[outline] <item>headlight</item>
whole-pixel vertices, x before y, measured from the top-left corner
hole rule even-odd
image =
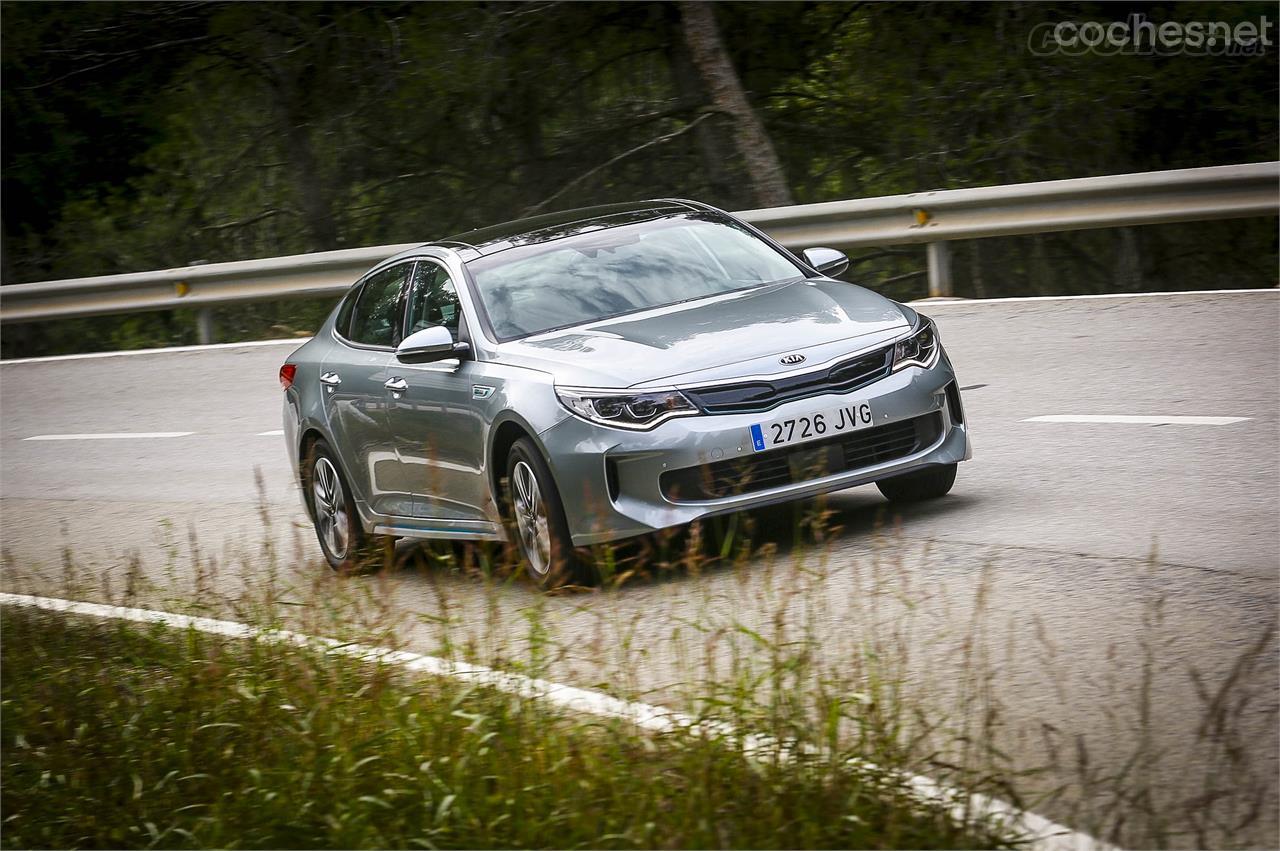
[[[920,315],[920,323],[915,331],[907,338],[895,344],[893,371],[910,366],[931,367],[936,361],[941,347],[932,320]]]
[[[562,404],[575,414],[598,424],[633,430],[646,430],[669,418],[697,414],[697,410],[682,393],[676,390],[631,393],[606,390],[598,390],[557,387],[556,393]]]

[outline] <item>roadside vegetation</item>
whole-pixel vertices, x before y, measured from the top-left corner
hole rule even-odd
[[[690,197],[732,210],[958,188],[1272,160],[1277,147],[1277,50],[1250,55],[1036,55],[1028,41],[1048,21],[1124,21],[1132,11],[1103,3],[525,3],[6,3],[0,73],[4,81],[2,281],[9,284],[436,239],[520,216],[642,198]],[[955,295],[985,297],[1273,286],[1277,262],[1274,218],[1041,234],[953,243]],[[194,343],[194,309],[7,326],[0,348],[5,357]],[[325,310],[306,299],[220,307],[214,319],[219,341],[262,339],[313,331]],[[896,246],[858,250],[846,278],[905,300],[925,294],[924,246]],[[1213,19],[1238,24],[1275,18],[1273,3],[1185,3],[1143,8],[1151,23]]]
[[[703,722],[785,743],[786,759],[748,759],[735,739],[644,733],[625,723],[565,715],[542,704],[449,680],[411,677],[397,669],[297,648],[4,608],[0,617],[2,732],[0,831],[4,847],[964,847],[1017,841],[1006,825],[957,822],[905,790],[906,775],[926,776],[959,792],[1004,800],[1122,847],[1268,847],[1276,844],[1277,633],[1264,619],[1227,669],[1197,670],[1181,655],[1186,627],[1168,616],[1174,602],[1153,558],[1132,612],[1098,647],[1097,679],[1084,682],[1049,624],[1018,625],[992,570],[953,565],[929,543],[907,543],[888,526],[833,513],[818,502],[743,514],[593,552],[605,578],[603,588],[537,593],[501,546],[390,546],[369,575],[339,577],[308,555],[309,527],[281,526],[264,499],[253,548],[207,545],[162,523],[150,558],[94,565],[65,550],[57,564],[19,565],[5,559],[3,590],[200,615],[380,647],[405,648],[669,707]],[[1036,666],[1041,713],[1028,728],[1010,718],[1007,670]]]
[[[3,653],[3,846],[10,848],[139,847],[359,848],[558,847],[657,848],[939,848],[1003,846],[1007,841],[994,831],[961,828],[939,807],[922,804],[901,781],[878,769],[853,768],[842,751],[828,756],[752,759],[730,740],[681,733],[645,734],[626,722],[569,716],[532,701],[437,677],[408,678],[391,669],[312,650],[7,607],[0,625]]]

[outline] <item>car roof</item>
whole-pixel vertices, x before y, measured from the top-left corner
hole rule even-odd
[[[682,213],[711,211],[708,207],[692,202],[675,199],[663,199],[596,206],[546,214],[511,221],[473,230],[429,243],[463,250],[470,249],[481,255],[489,255],[512,247],[541,243],[591,229],[606,228],[635,223]]]

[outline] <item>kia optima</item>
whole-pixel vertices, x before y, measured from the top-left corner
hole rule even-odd
[[[589,579],[590,565],[574,550],[711,517],[872,483],[891,501],[941,497],[952,488],[958,463],[970,456],[969,436],[955,376],[933,322],[910,307],[836,278],[849,264],[841,252],[819,246],[794,254],[756,228],[718,209],[686,200],[664,200],[593,208],[526,219],[424,244],[379,263],[350,289],[320,328],[282,367],[285,437],[324,556],[336,570],[357,567],[370,537],[516,541],[532,577],[541,584]]]

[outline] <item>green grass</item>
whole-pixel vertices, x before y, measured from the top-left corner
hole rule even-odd
[[[1094,682],[1041,623],[1028,635],[1010,609],[993,565],[920,584],[914,558],[944,569],[946,555],[875,526],[857,553],[821,503],[734,516],[594,552],[607,578],[602,589],[541,594],[525,587],[511,553],[497,546],[387,548],[381,568],[366,576],[338,576],[308,559],[296,528],[292,554],[263,498],[261,545],[212,551],[160,524],[160,561],[83,562],[66,549],[59,563],[19,564],[2,553],[5,590],[203,615],[379,646],[397,647],[600,690],[624,699],[662,702],[687,714],[787,743],[791,753],[830,755],[782,765],[753,765],[727,744],[680,736],[648,737],[625,725],[564,717],[547,708],[448,681],[412,681],[345,659],[172,632],[139,635],[136,627],[32,614],[4,618],[0,786],[0,846],[360,846],[922,847],[996,844],[1002,837],[963,830],[902,792],[892,771],[923,774],[957,789],[1011,802],[1122,847],[1276,847],[1274,746],[1275,720],[1276,627],[1266,623],[1227,669],[1198,670],[1180,655],[1186,629],[1154,553],[1129,617],[1121,614]],[[1032,658],[1064,709],[1029,719],[1010,712],[1010,686],[1021,688],[1015,657]],[[868,763],[888,769],[870,777],[849,767]]]
[[[842,755],[762,762],[749,759],[727,742],[685,734],[647,735],[624,722],[566,717],[538,703],[445,679],[402,677],[386,668],[284,645],[222,639],[197,633],[75,618],[9,607],[0,620],[2,645],[3,759],[0,795],[4,847],[620,847],[991,847],[1001,837],[977,828],[967,830],[910,796],[890,775],[853,769]]]

